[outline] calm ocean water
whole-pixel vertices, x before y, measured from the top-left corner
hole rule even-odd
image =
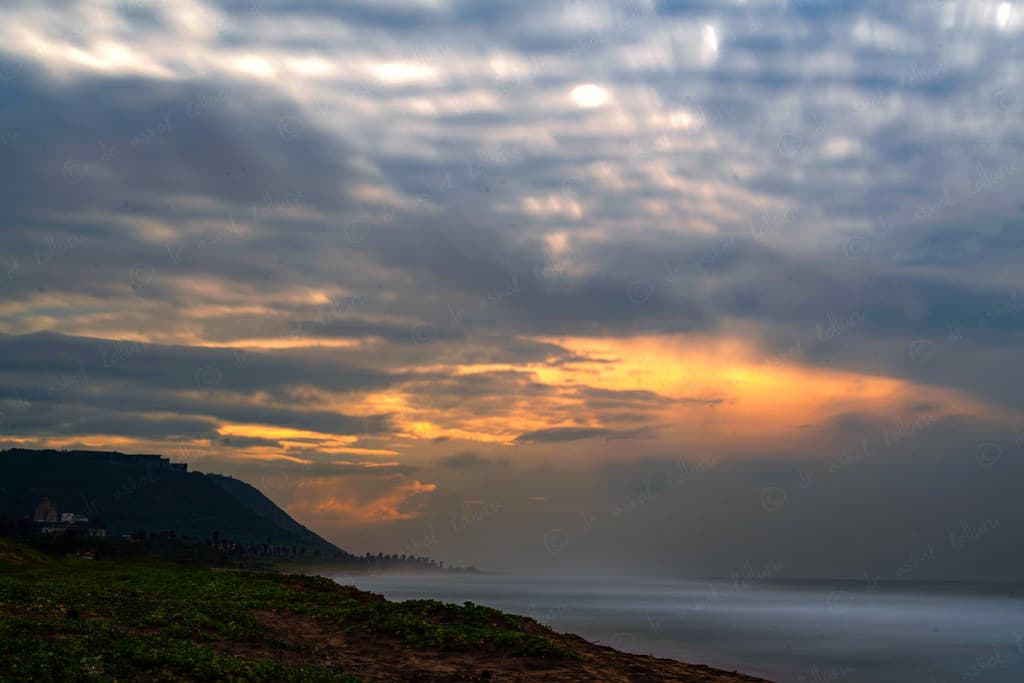
[[[535,618],[557,630],[573,632],[619,649],[668,657],[768,677],[780,683],[1024,683],[1024,585],[886,582],[879,583],[810,581],[794,582],[585,580],[516,577],[507,575],[455,576],[335,576],[336,581],[383,594],[390,599],[430,598],[459,603],[467,600]]]

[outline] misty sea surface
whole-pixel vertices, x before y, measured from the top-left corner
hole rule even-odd
[[[780,683],[1024,683],[1024,584],[995,584],[834,581],[797,581],[577,579],[532,578],[507,575],[357,575],[334,575],[335,581],[379,593],[393,600],[427,598],[458,603],[468,601],[535,618],[559,631],[571,632],[622,650],[671,658],[765,677]]]

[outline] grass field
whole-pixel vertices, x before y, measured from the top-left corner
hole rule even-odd
[[[147,557],[87,560],[58,557],[0,538],[0,678],[1,682],[146,681],[337,681],[537,683],[556,681],[570,683],[757,683],[759,679],[697,665],[616,651],[571,634],[557,633],[535,621],[471,603],[456,605],[427,600],[397,602],[319,577],[268,571],[247,571],[172,563]]]
[[[414,650],[449,652],[489,650],[511,657],[573,657],[571,653],[554,640],[525,626],[526,620],[472,604],[457,606],[428,601],[397,603],[320,578],[270,572],[245,572],[185,566],[148,560],[104,561],[52,558],[0,539],[0,681],[126,680],[341,681],[365,680],[348,674],[319,649],[317,637],[295,637],[320,633],[327,653],[331,634],[341,634],[365,650],[368,643],[396,643]]]

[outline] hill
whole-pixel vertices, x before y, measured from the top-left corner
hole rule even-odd
[[[288,532],[305,541],[312,546],[317,546],[327,542],[315,533],[292,518],[256,488],[241,480],[226,476],[215,474],[205,474],[208,478],[256,514],[272,522],[284,531]]]
[[[172,564],[145,558],[123,561],[52,559],[45,563],[12,565],[0,560],[0,680],[32,682],[94,680],[149,681],[334,681],[341,683],[364,681],[562,681],[718,683],[757,683],[760,679],[648,656],[628,654],[593,644],[574,635],[557,633],[535,621],[471,603],[455,605],[420,599],[399,603],[324,578],[268,572],[242,572]],[[7,547],[14,556],[32,556],[33,550]]]
[[[37,505],[45,497],[54,503],[60,512],[74,512],[105,522],[111,535],[170,532],[193,539],[210,539],[216,531],[221,538],[241,543],[266,543],[303,548],[311,555],[338,556],[347,554],[298,523],[253,487],[233,478],[188,471],[184,464],[173,464],[159,455],[139,455],[100,451],[67,451],[13,449],[0,452],[0,513],[9,518],[32,516]]]

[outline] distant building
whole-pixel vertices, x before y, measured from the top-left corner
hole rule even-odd
[[[87,522],[83,523],[63,524],[62,523],[52,524],[42,524],[39,528],[40,533],[48,535],[70,535],[94,537],[106,537],[107,533],[105,526],[92,522]]]
[[[171,463],[169,458],[158,454],[126,454],[114,451],[48,450],[32,450],[15,448],[0,452],[5,455],[26,456],[36,457],[43,456],[67,456],[90,462],[115,465],[133,468],[140,467],[156,470],[163,470],[181,472],[188,472],[188,467],[186,463]]]
[[[156,469],[187,472],[187,463],[171,463],[169,458],[156,454],[128,454],[106,451],[67,451],[68,454],[81,458],[88,458],[95,462],[129,466],[142,466]]]
[[[74,513],[65,512],[60,514],[60,522],[63,524],[88,523],[89,519],[87,516]]]
[[[33,522],[46,523],[58,522],[58,515],[56,505],[45,496],[36,507],[33,518]]]
[[[63,534],[96,537],[106,537],[106,525],[90,521],[88,516],[70,512],[58,514],[56,506],[48,497],[44,497],[41,502],[37,505],[33,518],[39,532],[46,535]]]

